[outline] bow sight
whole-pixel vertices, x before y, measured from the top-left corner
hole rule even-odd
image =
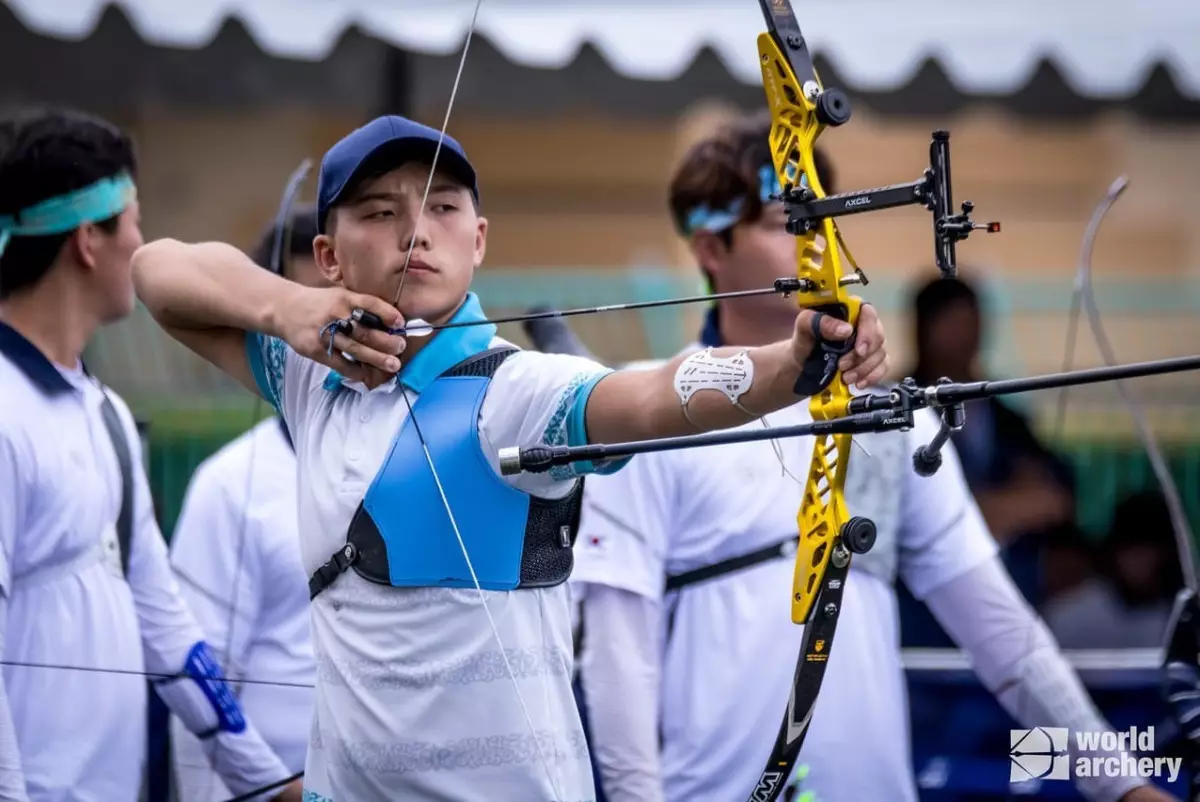
[[[969,216],[974,207],[971,201],[963,201],[960,214],[950,214],[952,202],[949,133],[943,130],[935,130],[930,147],[930,164],[921,178],[913,182],[848,192],[817,198],[807,186],[788,186],[778,198],[783,202],[788,217],[786,230],[797,237],[817,229],[823,219],[918,204],[926,207],[933,215],[936,265],[943,276],[955,276],[956,262],[955,245],[976,230],[995,233],[1000,231],[1000,222],[976,223]],[[849,102],[839,90],[832,89],[822,92],[814,86],[818,111],[829,104],[822,103],[831,95],[837,94],[836,108],[844,109],[845,119],[849,119]],[[844,277],[843,283],[868,283],[859,270],[856,276]]]

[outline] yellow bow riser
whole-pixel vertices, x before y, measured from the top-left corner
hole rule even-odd
[[[793,583],[792,620],[799,625],[808,622],[838,536],[849,517],[843,493],[851,446],[851,435],[818,435],[796,523],[800,534]],[[815,72],[808,85],[802,85],[772,34],[762,33],[757,39],[763,82],[772,119],[770,146],[776,174],[785,192],[802,174],[814,199],[826,197],[814,161],[814,144],[827,126],[821,119],[828,116],[819,106],[827,102]],[[796,237],[797,273],[803,289],[795,295],[800,308],[815,308],[844,319],[856,327],[861,307],[859,299],[849,296],[844,287],[859,280],[857,275],[844,273],[841,237],[835,219],[827,216],[816,227]],[[839,373],[824,391],[812,397],[809,407],[813,420],[826,420],[846,416],[852,395]],[[834,120],[844,121],[835,113]]]

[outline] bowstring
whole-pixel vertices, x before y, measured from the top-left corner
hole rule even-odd
[[[470,557],[469,552],[456,520],[426,440],[418,423],[414,407],[406,389],[402,385],[399,390],[406,406],[425,459],[465,561],[481,605],[487,618],[508,676],[513,686],[520,707],[530,732],[536,752],[556,798],[561,802],[563,797],[542,747],[540,738],[514,672],[504,643]],[[406,257],[393,305],[398,308],[415,245],[419,228],[427,203],[459,87],[483,0],[476,0],[463,46],[422,198],[414,224]]]

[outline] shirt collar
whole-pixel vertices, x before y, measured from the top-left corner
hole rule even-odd
[[[397,378],[399,384],[417,393],[421,393],[444,372],[458,363],[487,349],[496,335],[497,327],[489,323],[439,330],[430,335],[430,340],[411,360],[404,362]],[[487,320],[477,296],[473,293],[468,293],[465,300],[449,322],[453,323],[483,321]],[[336,391],[343,386],[351,387],[360,383],[348,381],[334,370],[325,378],[324,387],[327,391]],[[390,382],[386,387],[393,389],[395,385]]]
[[[705,313],[703,325],[701,329],[699,341],[702,347],[719,347],[724,345],[720,332],[719,309],[715,304]]]
[[[16,330],[0,321],[0,353],[9,359],[32,382],[47,396],[55,396],[73,391],[73,386],[37,347]]]

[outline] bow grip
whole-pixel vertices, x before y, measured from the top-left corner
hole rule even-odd
[[[805,361],[793,389],[798,396],[811,397],[823,392],[832,383],[838,372],[838,362],[842,356],[852,351],[856,341],[856,332],[844,341],[830,341],[820,335],[820,325],[824,315],[856,325],[861,302],[853,298],[851,310],[848,303],[841,303],[807,307],[817,313],[812,320],[812,333],[817,345],[811,352]]]

